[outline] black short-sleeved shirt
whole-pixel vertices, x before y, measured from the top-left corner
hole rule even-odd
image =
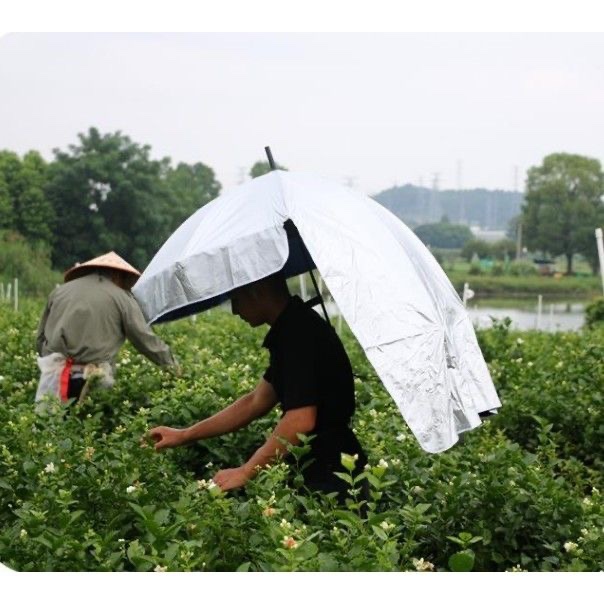
[[[361,470],[366,462],[366,458],[359,443],[349,425],[355,409],[354,381],[350,362],[342,343],[334,329],[298,297],[294,296],[269,330],[263,344],[270,351],[270,365],[263,378],[271,383],[276,392],[283,411],[309,406],[317,406],[317,416],[315,428],[312,433],[315,437],[311,442],[311,455],[316,460],[304,473],[307,482],[332,480],[334,471],[343,471],[340,461],[341,452],[359,455],[358,466]]]

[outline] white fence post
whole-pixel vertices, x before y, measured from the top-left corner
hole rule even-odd
[[[5,299],[10,303],[11,298],[12,284],[9,282],[7,285],[6,297]]]
[[[536,328],[537,330],[541,329],[541,325],[542,305],[542,300],[543,296],[541,294],[539,295],[538,296],[537,315],[536,324]]]
[[[19,293],[18,286],[18,278],[14,278],[14,309],[16,313],[18,310]]]
[[[553,303],[551,304],[550,305],[550,312],[549,327],[549,331],[554,331],[554,307]]]
[[[599,260],[601,277],[602,283],[603,293],[604,295],[604,253],[603,232],[602,228],[598,228],[595,230],[598,252]]]

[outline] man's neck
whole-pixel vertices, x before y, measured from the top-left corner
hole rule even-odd
[[[270,306],[267,314],[267,318],[265,322],[271,326],[275,323],[278,318],[286,308],[292,296],[286,298],[280,299]]]

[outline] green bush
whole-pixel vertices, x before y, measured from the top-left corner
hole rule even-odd
[[[537,275],[538,273],[533,262],[519,260],[511,263],[508,269],[508,274],[515,276],[524,276]]]
[[[604,296],[594,300],[587,305],[585,311],[585,323],[588,328],[592,328],[596,326],[604,323]]]
[[[46,247],[40,244],[33,245],[20,235],[10,231],[1,231],[0,236],[0,282],[6,283],[12,282],[15,278],[19,278],[19,290],[22,295],[38,297],[47,296],[56,284],[63,281],[62,275],[51,269],[50,252]]]

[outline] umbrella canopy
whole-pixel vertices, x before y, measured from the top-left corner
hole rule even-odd
[[[424,450],[434,453],[449,449],[458,439],[458,435],[481,424],[479,413],[497,408],[500,403],[469,318],[456,291],[431,253],[410,229],[377,202],[350,189],[313,176],[292,172],[274,171],[235,188],[201,208],[179,227],[154,257],[133,290],[149,322],[174,319],[218,304],[227,298],[230,291],[284,269],[287,277],[310,269],[304,261],[306,248],[339,308],[375,370]]]

